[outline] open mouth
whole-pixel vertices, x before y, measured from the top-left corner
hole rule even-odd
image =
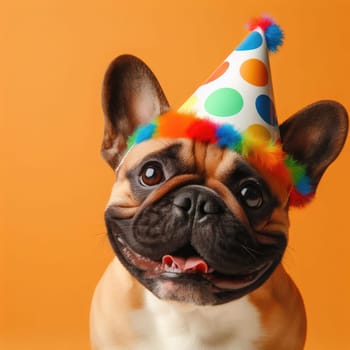
[[[174,255],[164,255],[160,261],[156,261],[143,256],[133,251],[119,236],[116,241],[125,260],[139,270],[143,271],[145,278],[184,279],[193,279],[205,281],[213,286],[214,292],[231,291],[235,291],[249,287],[259,281],[272,272],[276,264],[273,260],[265,262],[248,272],[243,272],[239,274],[224,274],[215,270],[201,257],[196,252],[192,247],[186,247],[181,251],[174,253]]]

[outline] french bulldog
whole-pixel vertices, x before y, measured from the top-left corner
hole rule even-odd
[[[105,213],[105,218],[109,239],[116,256],[105,272],[95,291],[91,309],[90,327],[92,348],[100,350],[134,349],[171,350],[177,349],[224,350],[303,350],[306,334],[306,319],[303,301],[298,289],[282,265],[282,259],[288,243],[289,211],[289,191],[274,178],[254,167],[241,155],[231,150],[215,145],[184,138],[154,138],[140,143],[127,151],[127,139],[139,125],[149,123],[153,117],[168,112],[170,107],[157,79],[145,63],[132,55],[123,55],[113,61],[106,73],[103,86],[103,107],[105,115],[105,124],[102,152],[103,157],[115,172],[115,181]],[[295,114],[279,126],[284,151],[306,166],[307,173],[316,188],[325,170],[337,157],[345,142],[348,124],[346,111],[338,102],[322,101],[310,105]]]

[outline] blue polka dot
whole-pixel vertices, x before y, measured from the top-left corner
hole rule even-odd
[[[244,39],[236,49],[238,51],[251,50],[260,47],[263,42],[263,39],[260,33],[255,31],[253,31]]]
[[[261,118],[267,123],[273,126],[277,126],[277,121],[276,117],[275,108],[273,102],[268,95],[259,95],[256,99],[255,106],[256,104],[256,109]]]

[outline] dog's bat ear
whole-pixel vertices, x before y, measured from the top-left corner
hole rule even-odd
[[[123,55],[118,57],[112,62],[107,70],[104,78],[102,94],[102,102],[105,118],[104,136],[101,148],[101,152],[103,157],[113,169],[117,166],[126,147],[127,139],[138,126],[150,122],[152,118],[168,110],[169,106],[168,102],[158,81],[153,73],[146,64],[135,56],[127,55]]]
[[[306,167],[307,173],[313,180],[316,187],[326,169],[337,157],[343,147],[346,139],[348,128],[348,120],[347,113],[343,106],[336,102],[332,101],[321,101],[308,106],[285,121],[280,127],[281,137],[284,150]]]

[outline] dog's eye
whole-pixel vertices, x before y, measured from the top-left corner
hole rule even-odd
[[[240,189],[240,196],[241,200],[247,207],[252,209],[256,209],[260,208],[263,203],[263,195],[261,190],[258,184],[252,182],[248,182],[248,183],[243,184]]]
[[[160,164],[156,162],[148,162],[143,166],[139,175],[140,183],[145,186],[154,186],[160,183],[164,180],[164,175],[161,164]]]

